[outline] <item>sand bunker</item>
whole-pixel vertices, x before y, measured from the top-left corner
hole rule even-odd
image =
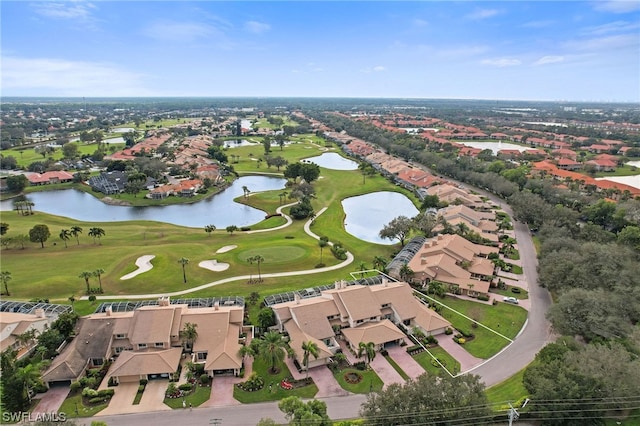
[[[127,280],[132,278],[140,274],[152,270],[153,266],[150,261],[156,256],[154,255],[145,255],[140,257],[136,260],[135,265],[139,268],[131,273],[125,275],[120,278],[122,280]]]
[[[217,254],[224,253],[232,250],[238,247],[236,246],[238,245],[229,245],[221,248],[216,251]]]
[[[225,270],[229,268],[229,264],[227,263],[219,263],[215,259],[211,260],[201,261],[198,265],[199,267],[210,270],[216,272],[220,272]]]

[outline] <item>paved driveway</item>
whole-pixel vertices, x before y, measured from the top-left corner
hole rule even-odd
[[[403,384],[405,381],[400,375],[387,360],[386,358],[379,353],[377,353],[374,359],[371,361],[370,366],[376,373],[381,379],[384,383],[384,388],[393,383]]]
[[[44,413],[57,412],[69,393],[71,388],[64,386],[66,387],[53,387],[43,394],[39,394],[36,398],[40,400],[38,404],[33,411],[33,413]]]
[[[137,392],[139,382],[129,383],[122,383],[114,388],[115,392],[107,408],[96,414],[96,416],[104,416],[120,414],[138,413],[156,411],[167,411],[172,409],[163,403],[164,395],[168,385],[168,380],[150,380],[147,385],[139,404],[133,406],[133,401]]]
[[[399,345],[393,345],[387,348],[386,348],[390,356],[399,366],[410,378],[416,378],[425,372],[422,366],[410,355],[406,352],[406,348]]]
[[[200,407],[217,407],[233,405],[238,405],[241,403],[233,398],[234,385],[243,381],[246,380],[247,375],[245,373],[245,378],[238,378],[231,376],[215,376],[212,382],[212,388],[209,400],[200,405]]]
[[[313,379],[319,390],[315,397],[316,398],[322,398],[340,396],[345,396],[351,393],[342,388],[338,383],[329,368],[325,366],[318,366],[320,367],[313,368],[309,370],[309,376]]]
[[[457,360],[460,364],[460,372],[465,372],[481,364],[484,360],[476,357],[472,355],[464,349],[464,347],[454,342],[450,336],[445,335],[438,339],[439,346]],[[455,373],[452,370],[451,373]]]

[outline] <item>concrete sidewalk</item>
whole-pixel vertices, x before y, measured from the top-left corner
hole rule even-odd
[[[456,359],[460,364],[460,373],[468,370],[484,362],[484,359],[478,358],[472,355],[464,349],[464,347],[453,341],[451,336],[445,336],[447,335],[438,338],[439,346]],[[451,373],[455,373],[452,370]]]

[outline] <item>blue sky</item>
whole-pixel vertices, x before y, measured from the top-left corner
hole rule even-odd
[[[599,101],[640,101],[640,1],[597,1],[589,2],[573,1],[429,2],[317,2],[295,1],[280,2],[60,1],[1,1],[1,90],[3,96],[241,96],[380,97],[541,100]]]

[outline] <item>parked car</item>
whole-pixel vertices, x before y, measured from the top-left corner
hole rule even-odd
[[[504,296],[503,301],[507,303],[517,304],[519,303],[517,298],[513,297],[505,297]]]

